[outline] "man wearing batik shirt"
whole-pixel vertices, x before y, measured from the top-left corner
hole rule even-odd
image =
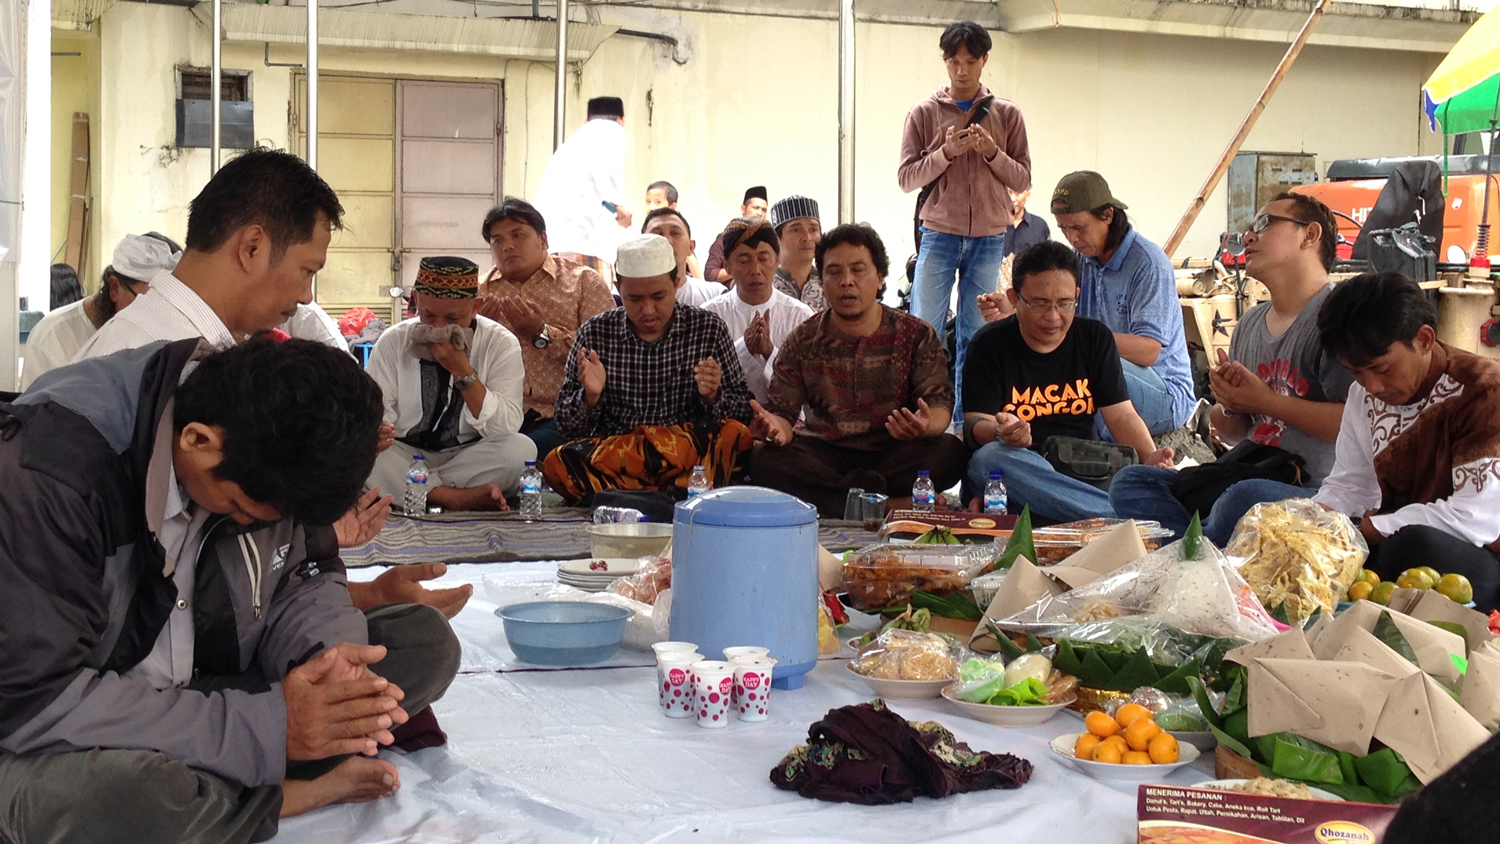
[[[969,454],[962,441],[947,433],[953,401],[945,354],[934,330],[924,321],[880,304],[879,297],[890,264],[880,236],[864,224],[838,226],[821,239],[816,257],[831,305],[795,329],[778,351],[766,408],[755,403],[754,435],[767,441],[752,456],[750,475],[754,483],[781,490],[814,504],[824,517],[841,518],[849,487],[890,495],[893,506],[909,506],[911,488],[920,470],[928,470],[937,489],[947,489],[961,478]],[[803,431],[794,434],[793,425],[800,416],[806,417]]]
[[[679,266],[671,245],[659,235],[644,235],[621,246],[616,261],[623,306],[592,318],[578,330],[554,413],[561,432],[576,439],[548,454],[543,464],[544,476],[554,489],[573,503],[604,489],[640,490],[685,489],[694,466],[704,465],[714,486],[725,486],[738,469],[741,455],[750,448],[748,390],[729,334],[720,318],[699,308],[675,306],[675,278]]]
[[[369,483],[384,489],[401,489],[414,455],[424,454],[429,470],[428,503],[454,510],[506,509],[505,496],[515,494],[525,462],[536,458],[536,445],[519,431],[523,416],[521,406],[524,375],[520,346],[514,335],[497,323],[477,314],[478,266],[460,257],[423,258],[413,292],[418,315],[383,332],[371,353],[367,371],[383,389],[385,422],[394,424],[397,440],[378,456]]]
[[[1371,551],[1365,567],[1393,581],[1403,569],[1429,561],[1442,572],[1465,575],[1473,586],[1473,601],[1486,614],[1500,603],[1500,405],[1500,363],[1448,346],[1435,339],[1436,312],[1418,285],[1398,272],[1365,273],[1335,286],[1319,312],[1318,329],[1324,348],[1350,369],[1355,381],[1348,393],[1337,443],[1334,467],[1314,498],[1320,505],[1356,518]]]
[[[490,247],[495,264],[481,286],[480,315],[499,323],[518,338],[525,367],[524,419],[519,431],[532,439],[541,457],[568,440],[558,430],[553,417],[554,400],[563,381],[563,368],[578,327],[591,317],[615,307],[614,298],[602,276],[594,270],[561,257],[550,255],[546,221],[533,205],[520,199],[509,197],[489,210],[482,224],[482,235]]]
[[[771,209],[770,218],[780,245],[780,264],[775,274],[774,285],[777,290],[817,311],[827,308],[828,302],[815,262],[816,250],[822,234],[818,203],[806,196],[792,195],[776,203]]]
[[[776,235],[767,220],[745,216],[732,222],[723,235],[729,268],[735,283],[731,289],[701,306],[723,319],[735,344],[735,349],[750,392],[758,401],[766,400],[769,377],[768,368],[778,349],[792,331],[813,315],[812,309],[795,298],[773,287],[779,252]]]

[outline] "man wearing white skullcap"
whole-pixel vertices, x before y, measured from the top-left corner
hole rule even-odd
[[[617,251],[616,268],[622,307],[592,317],[579,328],[565,367],[565,378],[556,401],[554,417],[561,432],[574,440],[553,450],[543,461],[543,474],[554,489],[573,503],[603,489],[641,490],[686,489],[693,467],[703,465],[715,487],[727,484],[751,445],[747,423],[750,417],[749,394],[734,345],[722,318],[696,307],[675,307],[677,260],[670,242],[658,235],[648,234],[626,241]]]
[[[25,347],[21,386],[24,391],[43,373],[69,363],[78,351],[106,321],[149,288],[149,280],[159,272],[172,270],[181,256],[183,248],[162,234],[151,232],[145,235],[128,235],[115,247],[112,263],[103,271],[101,287],[96,294],[51,312],[33,327]]]

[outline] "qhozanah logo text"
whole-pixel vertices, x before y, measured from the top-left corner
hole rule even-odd
[[[1334,821],[1321,824],[1315,828],[1314,833],[1316,840],[1322,844],[1374,844],[1376,837],[1370,830],[1359,824],[1347,821]]]

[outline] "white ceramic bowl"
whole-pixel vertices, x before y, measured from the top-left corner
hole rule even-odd
[[[1192,745],[1179,742],[1180,757],[1177,762],[1168,764],[1134,765],[1119,763],[1104,763],[1078,759],[1072,751],[1081,733],[1069,733],[1056,738],[1049,744],[1052,751],[1062,762],[1095,779],[1134,782],[1155,782],[1175,770],[1191,763],[1199,757],[1200,751]]]
[[[979,703],[962,700],[957,694],[957,683],[950,683],[941,690],[941,695],[970,717],[983,722],[999,726],[1017,728],[1036,726],[1046,721],[1070,705],[1075,698],[1070,698],[1060,704],[1040,706],[1010,706]]]
[[[944,687],[953,682],[952,678],[929,681],[881,679],[860,674],[854,670],[852,662],[845,662],[848,672],[865,682],[882,698],[894,700],[915,700],[937,698]]]

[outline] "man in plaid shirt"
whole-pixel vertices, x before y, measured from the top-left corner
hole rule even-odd
[[[591,318],[579,328],[565,367],[564,382],[557,396],[554,416],[561,431],[574,440],[548,454],[542,468],[549,485],[571,502],[603,489],[654,490],[676,487],[685,490],[693,466],[704,465],[715,487],[727,484],[751,444],[747,423],[751,417],[748,388],[728,331],[720,317],[693,307],[675,308],[677,262],[670,244],[658,235],[645,235],[620,246],[616,266],[623,306]]]

